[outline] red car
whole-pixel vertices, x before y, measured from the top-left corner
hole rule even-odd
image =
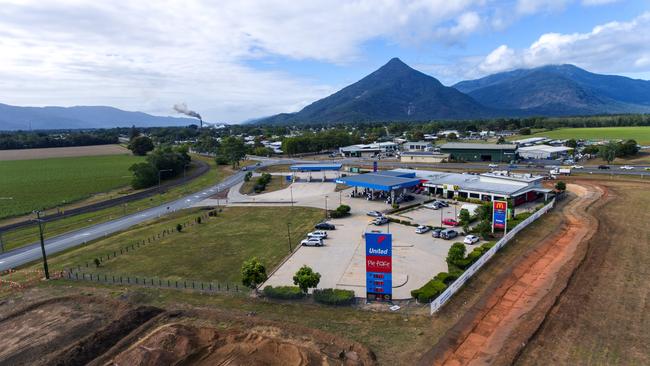
[[[454,227],[459,225],[459,222],[453,219],[444,219],[443,218],[442,223],[449,226],[454,226]]]

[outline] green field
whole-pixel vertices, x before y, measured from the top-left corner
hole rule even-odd
[[[144,223],[132,229],[51,258],[49,261],[52,268],[61,269],[81,265],[83,270],[95,273],[149,277],[177,280],[183,279],[240,283],[241,263],[256,255],[270,271],[289,253],[287,231],[287,223],[290,222],[291,240],[294,249],[304,237],[322,217],[322,210],[298,207],[230,207],[221,212],[218,217],[209,217],[200,224],[189,225],[180,233],[175,231],[156,241],[105,262],[97,269],[92,263],[93,259],[115,252],[135,242],[158,234],[164,229],[172,229],[179,223],[193,222],[198,215],[206,212],[201,210],[183,211],[155,222]],[[85,266],[86,262],[91,263],[88,270]]]
[[[132,164],[143,161],[145,158],[129,155],[109,155],[105,156],[96,156],[4,161],[0,161],[0,219],[7,217],[28,213],[34,210],[48,208],[86,198],[95,193],[104,192],[119,187],[128,185],[132,176],[128,169]]]
[[[621,140],[633,139],[642,145],[650,145],[650,127],[604,127],[600,128],[563,128],[555,130],[540,132],[527,136],[518,136],[513,139],[519,139],[529,137],[546,137],[556,139],[591,139],[595,140],[608,139],[623,139]]]

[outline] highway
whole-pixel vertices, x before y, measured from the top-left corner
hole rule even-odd
[[[50,238],[46,236],[45,245],[47,254],[53,254],[114,233],[121,231],[148,220],[162,216],[175,211],[188,208],[195,203],[233,186],[242,181],[246,172],[239,171],[217,184],[200,191],[161,205],[116,219],[77,230]],[[41,259],[40,243],[35,243],[0,254],[0,271],[18,267],[24,264]],[[470,163],[413,164],[390,161],[379,161],[378,165],[383,169],[397,168],[430,169],[457,169],[482,171],[490,169],[484,164]],[[310,163],[335,163],[372,165],[373,159],[350,158],[315,161],[303,159],[285,159],[259,158],[254,158],[260,161],[260,167],[281,164]],[[650,171],[645,171],[643,167],[637,167],[632,170],[625,170],[612,166],[611,170],[602,170],[595,167],[587,167],[574,171],[583,173],[603,175],[639,175],[650,178]],[[548,172],[550,168],[527,167],[519,164],[515,170],[526,172]],[[495,170],[506,169],[508,164],[498,166]]]

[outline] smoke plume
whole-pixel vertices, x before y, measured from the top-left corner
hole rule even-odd
[[[185,115],[189,116],[194,117],[202,121],[201,115],[196,112],[188,109],[186,104],[184,103],[178,103],[180,104],[175,104],[173,108],[179,113],[185,114]]]

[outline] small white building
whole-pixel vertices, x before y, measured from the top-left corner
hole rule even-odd
[[[403,147],[404,151],[412,152],[415,151],[433,151],[433,143],[428,141],[422,141],[410,142],[411,141],[404,143]]]
[[[383,153],[395,153],[398,149],[399,145],[394,142],[375,142],[377,143],[352,145],[345,147],[340,147],[339,151],[342,156],[349,157],[371,157]]]
[[[562,146],[537,145],[531,146],[519,147],[518,152],[520,158],[527,159],[557,159],[568,154],[573,149],[568,147]]]

